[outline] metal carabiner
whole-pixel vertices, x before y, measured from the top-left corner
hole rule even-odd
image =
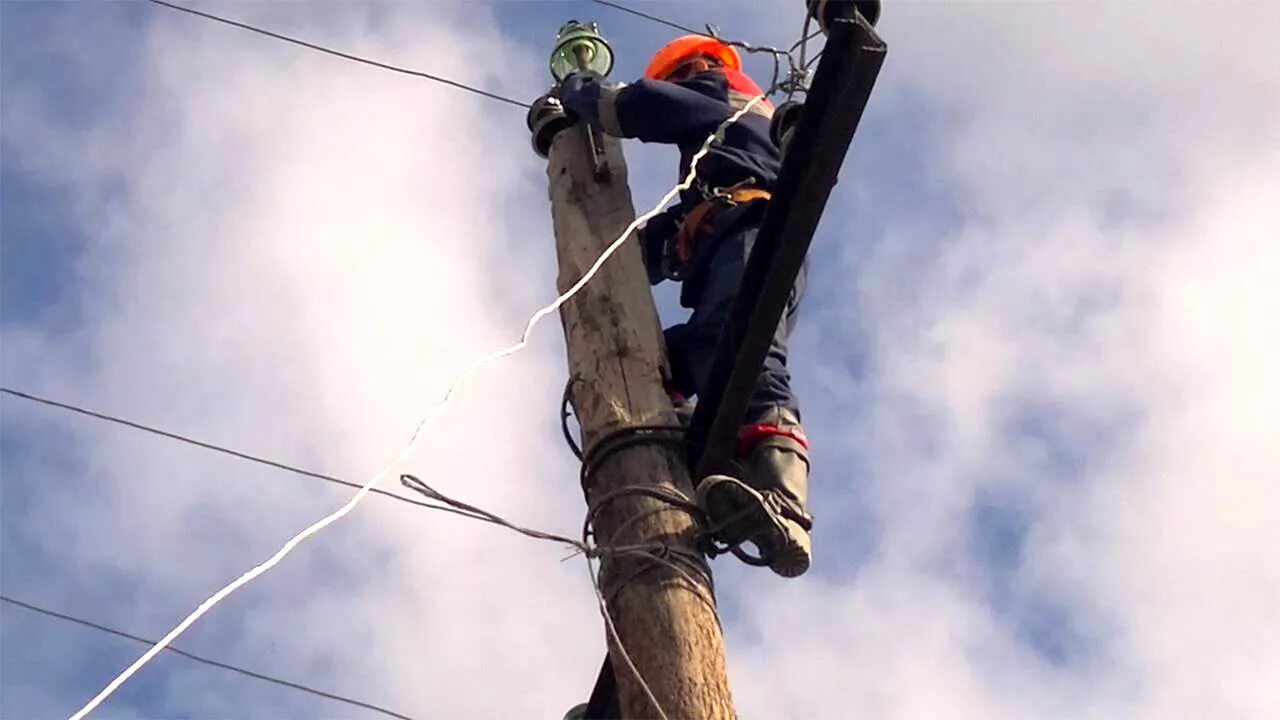
[[[704,200],[720,203],[728,207],[735,207],[738,203],[734,200],[732,188],[702,186],[701,191]]]

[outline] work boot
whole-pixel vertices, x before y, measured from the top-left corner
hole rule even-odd
[[[747,482],[762,493],[769,512],[777,520],[775,524],[780,532],[769,532],[752,539],[765,557],[771,558],[771,570],[784,577],[796,577],[806,572],[811,564],[812,551],[810,533],[813,521],[806,509],[809,466],[808,451],[802,443],[790,436],[776,435],[760,440],[747,459]]]
[[[743,480],[723,475],[713,475],[703,479],[697,489],[698,502],[708,515],[719,540],[730,545],[750,542],[755,546],[774,572],[784,577],[796,577],[806,572],[811,562],[811,542],[809,534],[813,520],[806,510],[809,461],[803,433],[794,414],[789,411],[780,411],[767,418],[773,422],[749,426],[743,429],[741,450],[745,452]]]

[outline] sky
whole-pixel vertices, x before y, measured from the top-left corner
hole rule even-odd
[[[1271,2],[897,2],[879,24],[890,54],[816,238],[810,280],[791,360],[813,448],[814,569],[792,582],[721,559],[714,565],[735,702],[742,718],[1272,718],[1280,716],[1280,534],[1280,386],[1272,369],[1280,355],[1280,73],[1280,8]],[[397,455],[416,424],[468,361],[515,340],[530,313],[554,297],[555,263],[544,163],[531,152],[522,110],[140,3],[0,3],[0,382],[360,482]],[[193,652],[424,717],[557,717],[588,694],[605,645],[585,568],[558,548],[460,519],[374,497],[209,613],[175,644]],[[161,636],[201,601],[349,497],[350,491],[6,397],[0,398],[0,589],[7,595],[150,637]],[[673,30],[585,2],[341,3],[207,3],[202,8],[528,101],[547,89],[546,59],[556,28],[569,18],[598,20],[618,52],[616,79],[634,78]],[[444,492],[537,527],[572,535],[584,512],[573,459],[558,436],[557,407],[566,372],[562,332],[550,319],[523,353],[475,375],[404,467]],[[144,650],[138,645],[0,603],[0,718],[68,717]],[[99,709],[102,718],[359,718],[373,714],[162,654]],[[758,43],[790,45],[801,29],[800,2],[642,2],[645,11]],[[627,143],[636,208],[648,208],[677,180],[671,149]],[[668,323],[681,319],[671,287],[657,294]]]

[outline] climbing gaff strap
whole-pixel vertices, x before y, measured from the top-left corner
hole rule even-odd
[[[723,331],[709,378],[693,414],[687,436],[690,465],[695,468],[694,483],[712,474],[735,475],[734,459],[737,436],[773,336],[783,314],[816,229],[882,65],[887,48],[866,19],[856,14],[831,23],[829,38],[757,235],[728,321]]]

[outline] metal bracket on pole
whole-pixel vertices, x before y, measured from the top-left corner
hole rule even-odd
[[[791,138],[773,195],[769,202],[711,371],[709,386],[701,393],[687,434],[695,484],[712,473],[736,474],[733,462],[736,439],[765,357],[814,234],[884,60],[887,47],[867,19],[850,8],[847,16],[832,19],[826,27],[829,37],[810,90]]]
[[[575,124],[573,120],[567,115],[560,100],[553,94],[548,93],[532,103],[526,117],[526,121],[532,135],[532,143],[535,153],[544,158],[548,156],[553,138],[561,131]],[[603,136],[599,129],[588,123],[581,123],[582,131],[586,139],[592,158],[595,179],[599,182],[608,182],[612,175],[607,159],[601,150],[603,146]]]
[[[602,135],[601,131],[589,123],[582,123],[593,162],[595,179],[599,182],[607,182],[611,179],[612,173],[605,155],[601,150],[603,146]]]
[[[569,119],[560,101],[554,94],[548,93],[532,103],[526,117],[527,126],[531,132],[531,141],[533,149],[538,156],[547,158],[555,135],[573,125],[573,120]]]

